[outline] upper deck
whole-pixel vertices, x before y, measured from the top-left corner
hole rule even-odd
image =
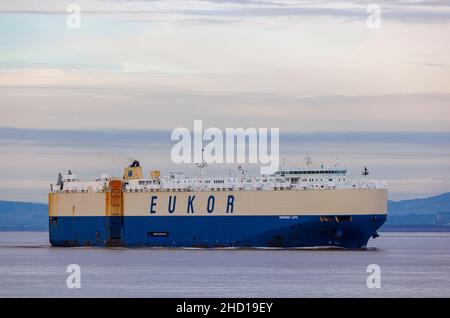
[[[252,176],[247,174],[246,170],[240,167],[228,176],[197,176],[193,177],[178,173],[171,173],[163,178],[158,171],[151,171],[149,178],[144,178],[140,164],[136,161],[125,169],[122,179],[104,175],[94,180],[81,180],[71,173],[60,177],[57,183],[51,185],[50,192],[83,192],[87,191],[104,192],[108,191],[109,180],[122,180],[124,192],[171,191],[274,191],[297,190],[344,189],[386,189],[386,184],[382,181],[369,181],[365,176],[359,180],[349,182],[346,177],[347,170],[336,166],[315,168],[309,167],[298,169],[281,169],[273,175]]]

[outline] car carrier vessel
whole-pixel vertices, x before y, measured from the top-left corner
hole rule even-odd
[[[151,171],[149,177],[145,178],[139,162],[135,161],[126,167],[120,179],[104,175],[94,180],[81,180],[70,172],[64,176],[60,174],[58,182],[52,185],[49,195],[49,239],[52,246],[105,246],[150,247],[276,247],[286,248],[307,247],[331,247],[360,248],[366,246],[369,239],[377,237],[377,231],[387,219],[387,189],[384,182],[367,180],[367,168],[359,181],[349,181],[346,176],[347,170],[336,165],[314,167],[310,164],[303,168],[291,169],[284,167],[272,175],[250,176],[242,166],[229,175],[221,177],[201,176],[194,177],[173,173],[163,177],[158,170]]]

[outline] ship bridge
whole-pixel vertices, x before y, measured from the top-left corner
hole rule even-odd
[[[336,175],[345,176],[346,172],[348,171],[344,168],[339,169],[327,168],[322,168],[316,169],[307,168],[297,169],[281,170],[277,172],[276,171],[276,175],[284,176],[299,175]]]
[[[290,169],[284,168],[276,172],[275,175],[281,177],[285,179],[293,185],[298,185],[302,187],[309,186],[324,188],[324,184],[328,187],[333,187],[337,185],[342,185],[346,183],[346,177],[347,169],[343,168],[340,168],[336,166],[328,167],[322,165],[318,168],[315,168],[308,166],[304,168]]]

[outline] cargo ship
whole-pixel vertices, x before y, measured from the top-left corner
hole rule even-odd
[[[336,165],[314,167],[311,163],[302,168],[288,169],[285,165],[272,175],[251,176],[241,165],[229,176],[217,177],[200,175],[195,177],[173,172],[163,177],[158,170],[152,170],[146,179],[143,175],[143,170],[138,160],[125,167],[121,179],[104,175],[94,180],[81,180],[69,171],[66,175],[59,174],[58,182],[52,184],[49,194],[49,239],[52,246],[162,247],[233,248],[288,248],[321,247],[361,248],[366,246],[369,239],[378,237],[377,231],[387,219],[387,188],[384,181],[367,181],[368,170],[364,170],[359,181],[349,181],[346,177],[347,170]],[[207,164],[199,164],[202,170]]]

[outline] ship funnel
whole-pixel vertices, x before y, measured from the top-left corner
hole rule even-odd
[[[143,177],[142,168],[140,165],[139,161],[135,160],[129,165],[129,166],[124,168],[123,178],[124,180],[137,179],[142,179]]]

